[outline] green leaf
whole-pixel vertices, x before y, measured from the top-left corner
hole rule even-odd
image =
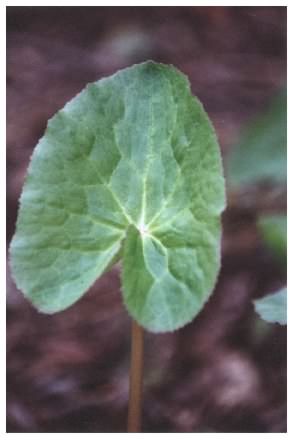
[[[255,309],[257,313],[261,316],[261,318],[268,322],[272,323],[287,324],[287,289],[283,288],[277,292],[266,296],[263,298],[254,301]]]
[[[121,71],[110,77],[89,85],[50,120],[46,132],[34,151],[21,197],[16,233],[11,244],[11,266],[17,285],[39,310],[49,313],[63,310],[80,298],[95,280],[122,256],[122,269],[123,298],[130,315],[150,331],[168,331],[181,327],[195,317],[213,290],[220,264],[220,215],[225,205],[225,193],[220,152],[214,131],[206,114],[198,100],[192,96],[187,78],[173,67],[151,62],[146,62]]]
[[[228,182],[231,186],[238,187],[249,185],[264,181],[280,184],[285,184],[287,175],[287,113],[286,90],[282,90],[274,99],[267,111],[254,120],[244,131],[240,139],[239,143],[234,146],[228,159],[227,166],[227,176]]]
[[[258,225],[265,241],[270,248],[284,265],[286,265],[287,257],[287,215],[262,215],[258,221]]]

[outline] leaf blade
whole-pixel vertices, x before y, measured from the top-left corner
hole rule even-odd
[[[282,325],[287,324],[287,288],[284,288],[274,293],[269,295],[268,295],[260,299],[254,301],[254,306],[256,311],[260,316],[261,318],[270,323],[278,323]]]
[[[49,121],[48,127],[33,154],[21,199],[16,233],[11,245],[11,267],[18,286],[38,309],[50,313],[64,309],[75,302],[88,288],[122,253],[123,271],[123,293],[125,304],[132,316],[148,329],[154,331],[174,330],[187,323],[197,314],[212,292],[220,266],[220,240],[221,234],[220,215],[225,206],[225,191],[221,157],[215,133],[202,105],[192,96],[187,78],[174,68],[151,62],[146,62],[89,85]]]

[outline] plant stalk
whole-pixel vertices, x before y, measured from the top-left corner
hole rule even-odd
[[[128,432],[140,432],[141,430],[142,395],[143,373],[143,349],[144,341],[143,328],[137,324],[134,320],[132,320],[131,341],[131,353],[130,370],[129,393],[128,422]]]

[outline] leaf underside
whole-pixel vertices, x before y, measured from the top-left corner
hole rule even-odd
[[[287,323],[287,289],[283,288],[277,292],[266,296],[258,300],[255,300],[254,303],[255,309],[262,319],[268,322],[273,323],[278,323],[283,325]]]
[[[63,310],[79,299],[98,277],[122,256],[122,292],[125,305],[132,317],[148,330],[156,332],[175,330],[193,319],[200,310],[213,289],[220,265],[220,216],[225,204],[224,182],[220,152],[213,128],[199,101],[191,95],[189,83],[185,76],[173,67],[151,62],[146,62],[123,70],[110,77],[89,85],[50,120],[44,136],[35,148],[29,167],[20,201],[16,232],[11,244],[11,267],[17,285],[41,312],[51,313]]]

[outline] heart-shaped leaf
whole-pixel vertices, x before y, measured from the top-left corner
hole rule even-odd
[[[50,120],[44,136],[39,142],[33,154],[21,197],[16,232],[11,245],[11,266],[17,285],[39,310],[49,313],[63,310],[79,299],[97,278],[122,256],[122,277],[124,302],[129,312],[141,325],[152,331],[169,331],[183,326],[197,314],[213,290],[220,264],[220,216],[225,204],[224,182],[220,152],[213,128],[199,101],[191,95],[188,79],[175,68],[152,62],[146,62],[123,70],[112,76],[89,85]]]

